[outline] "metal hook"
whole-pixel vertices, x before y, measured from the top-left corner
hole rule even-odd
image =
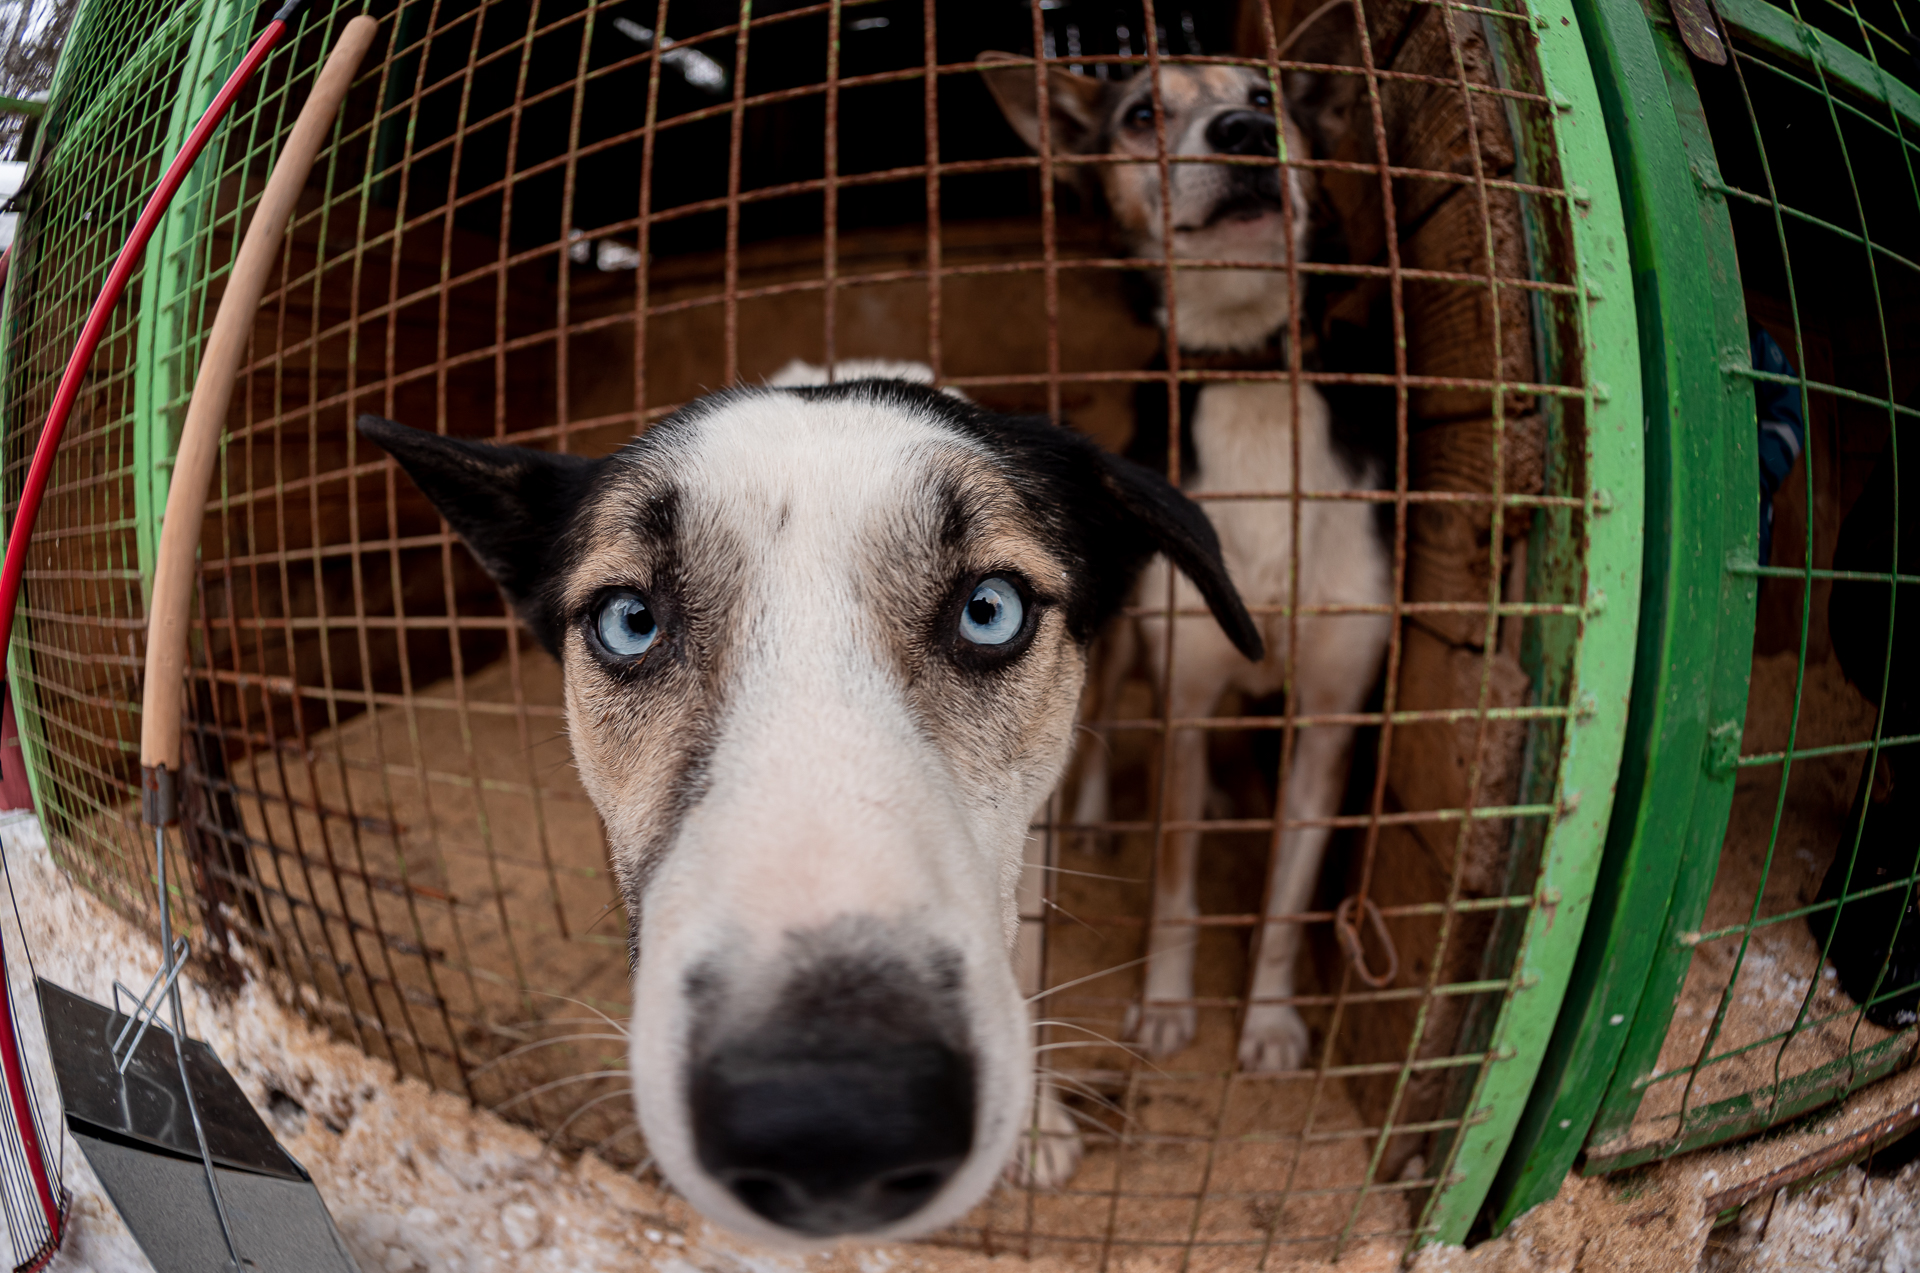
[[[1339,903],[1334,916],[1335,933],[1356,975],[1373,989],[1384,989],[1397,979],[1399,964],[1397,950],[1387,929],[1382,913],[1370,897],[1351,895]],[[1387,967],[1384,973],[1375,975],[1368,967],[1361,935],[1354,914],[1356,905],[1363,910],[1386,957]]]

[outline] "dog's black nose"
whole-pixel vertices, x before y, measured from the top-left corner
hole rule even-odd
[[[1206,140],[1216,153],[1253,156],[1276,156],[1278,152],[1276,125],[1272,114],[1251,110],[1234,110],[1216,116],[1206,128]]]
[[[865,1048],[845,1036],[823,1048],[821,1039],[756,1037],[738,1046],[724,1046],[693,1068],[691,1098],[696,1149],[702,1165],[754,1212],[782,1228],[817,1236],[870,1232],[910,1216],[933,1198],[960,1167],[971,1148],[974,1116],[973,1069],[971,1059],[940,1042],[884,1042]]]

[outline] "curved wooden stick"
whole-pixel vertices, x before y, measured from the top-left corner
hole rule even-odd
[[[189,405],[169,488],[149,613],[142,718],[143,811],[148,822],[158,825],[174,821],[173,778],[179,771],[188,637],[200,534],[210,484],[239,363],[295,204],[356,72],[379,28],[375,19],[361,15],[348,23],[323,67],[272,172],[237,255],[210,333]]]

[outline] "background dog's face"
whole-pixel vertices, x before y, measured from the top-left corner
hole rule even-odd
[[[1260,642],[1224,571],[1207,518],[1166,483],[1043,421],[1011,419],[900,381],[861,381],[825,388],[733,391],[696,402],[614,456],[597,461],[460,442],[363,416],[361,432],[391,451],[465,539],[563,669],[575,762],[604,821],[635,938],[631,1077],[648,1146],[673,1184],[707,1215],[753,1237],[792,1243],[844,1235],[901,1236],[952,1221],[988,1190],[1025,1126],[1033,1076],[1028,1021],[1008,960],[1026,827],[1066,761],[1088,639],[1118,606],[1143,560],[1163,550],[1200,584],[1235,639],[1254,654]]]
[[[1307,259],[1313,188],[1307,169],[1285,168],[1273,162],[1279,155],[1310,157],[1309,138],[1295,122],[1297,104],[1316,126],[1315,146],[1327,148],[1317,131],[1343,129],[1352,91],[1342,76],[1331,97],[1324,76],[1294,76],[1287,104],[1277,105],[1267,73],[1250,67],[1169,65],[1122,80],[1100,80],[1054,64],[1047,72],[1047,124],[1054,153],[1109,156],[1119,161],[1077,166],[1082,186],[1094,186],[1131,253],[1140,257],[1278,264]],[[1181,343],[1191,348],[1258,348],[1290,318],[1291,295],[1285,276],[1268,270],[1194,269],[1175,272]],[[1039,149],[1041,114],[1033,61],[1009,54],[985,52],[982,75],[1011,126],[1031,148]],[[1168,165],[1163,188],[1154,104],[1156,83]],[[1209,156],[1224,162],[1191,162]]]
[[[1179,160],[1212,155],[1250,163],[1169,163],[1166,208],[1163,212],[1151,74],[1143,72],[1127,80],[1104,81],[1052,67],[1048,81],[1052,147],[1060,152],[1108,155],[1124,160],[1092,167],[1113,220],[1139,255],[1164,257],[1166,224],[1170,221],[1174,257],[1284,262],[1288,219],[1296,237],[1304,234],[1303,175],[1293,169],[1294,217],[1285,218],[1279,168],[1270,161],[1280,153],[1282,123],[1290,155],[1305,156],[1306,141],[1284,112],[1277,111],[1269,79],[1247,66],[1162,66],[1157,79],[1168,156]],[[1039,147],[1037,95],[1031,61],[1021,58],[1017,64],[983,72],[1005,115],[1031,147]],[[1000,60],[1010,55],[982,54],[982,60]]]

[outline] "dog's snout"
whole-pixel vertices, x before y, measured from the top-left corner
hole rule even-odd
[[[1276,156],[1278,152],[1278,132],[1272,114],[1251,110],[1233,110],[1217,115],[1206,128],[1206,141],[1216,153],[1232,155],[1259,156]]]
[[[974,1134],[974,1078],[971,1058],[938,1041],[873,1043],[843,1035],[828,1045],[783,1031],[788,1037],[763,1037],[719,1050],[694,1068],[691,1097],[696,1149],[703,1167],[753,1212],[782,1228],[816,1237],[872,1232],[911,1216],[934,1198],[967,1158]]]

